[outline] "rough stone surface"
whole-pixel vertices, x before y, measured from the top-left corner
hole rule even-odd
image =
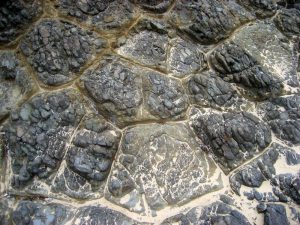
[[[0,225],[51,225],[62,224],[99,225],[178,224],[225,225],[300,224],[300,121],[300,59],[299,24],[300,0],[43,0],[3,0],[0,4]]]
[[[250,225],[250,223],[247,219],[243,214],[233,207],[220,201],[218,201],[204,207],[197,207],[193,208],[185,214],[177,215],[173,217],[166,219],[161,225],[181,224],[194,225],[219,224],[242,225]]]
[[[299,113],[300,107],[300,98],[299,93],[295,95],[291,95],[289,96],[276,98],[266,102],[259,104],[258,111],[265,121],[268,121],[268,123],[277,137],[285,141],[289,144],[299,145],[300,141],[300,117]]]
[[[271,132],[268,126],[258,118],[252,114],[247,112],[233,113],[204,112],[194,109],[190,124],[192,128],[200,139],[203,141],[204,145],[207,145],[214,156],[215,161],[218,163],[225,173],[228,173],[235,168],[241,165],[243,162],[252,158],[267,147],[271,141]]]
[[[156,124],[142,125],[127,129],[122,140],[121,147],[108,182],[107,198],[132,210],[137,211],[143,211],[145,203],[153,210],[162,208],[169,205],[182,204],[194,198],[214,190],[218,190],[223,185],[220,181],[220,173],[211,159],[201,151],[197,142],[193,137],[187,125],[179,123],[177,124],[170,124],[160,125]],[[143,202],[142,195],[143,192],[145,196],[145,202]]]
[[[59,10],[63,15],[67,15],[71,17],[74,17],[80,21],[88,25],[92,25],[98,29],[104,31],[112,30],[128,26],[132,21],[136,17],[134,8],[132,3],[128,0],[78,0],[57,0]]]
[[[85,112],[84,108],[80,100],[81,97],[73,89],[53,93],[41,94],[36,96],[13,112],[10,120],[4,128],[5,135],[4,137],[7,144],[7,149],[11,158],[11,169],[13,174],[11,178],[11,186],[16,189],[21,188],[33,182],[33,178],[40,180],[50,179],[52,174],[57,170],[65,153],[67,141],[71,136],[73,132],[78,125]],[[48,190],[40,190],[44,192]]]
[[[4,118],[11,110],[13,108],[17,105],[23,102],[29,95],[33,93],[34,89],[34,83],[32,79],[29,75],[25,68],[21,66],[19,61],[14,52],[10,51],[0,51],[0,120]]]
[[[247,22],[253,18],[253,17],[249,12],[233,1],[228,1],[231,3],[226,5],[226,1],[209,0],[199,1],[192,1],[180,0],[175,3],[175,6],[171,12],[170,21],[178,27],[178,29],[187,34],[192,38],[198,41],[203,44],[210,44],[215,43],[223,39],[228,37],[237,27]]]
[[[64,84],[76,78],[80,70],[88,61],[92,59],[94,55],[105,47],[105,41],[97,36],[94,32],[84,30],[77,26],[70,23],[57,20],[43,20],[33,28],[22,42],[21,47],[22,52],[26,55],[29,63],[33,66],[38,78],[43,84],[56,86],[59,85]]]
[[[63,192],[71,197],[88,199],[89,198],[102,196],[105,183],[118,147],[121,134],[118,130],[102,118],[95,115],[87,115],[83,120],[80,126],[76,131],[73,136],[72,142],[66,154],[66,165],[56,176],[52,190],[55,192]]]
[[[0,2],[0,44],[8,43],[15,40],[18,36],[22,34],[42,13],[42,1],[38,0],[30,0],[26,1],[20,0],[8,0]]]

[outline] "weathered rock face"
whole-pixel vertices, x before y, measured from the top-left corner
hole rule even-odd
[[[1,2],[0,8],[0,44],[8,43],[15,40],[18,36],[22,34],[42,13],[42,1],[38,0],[31,0],[27,1],[19,0],[9,0]]]
[[[213,153],[215,161],[218,163],[225,173],[228,173],[235,168],[241,165],[243,162],[252,158],[257,154],[268,146],[271,141],[271,132],[268,126],[264,122],[260,121],[257,117],[250,113],[243,112],[239,113],[228,113],[208,112],[210,111],[202,112],[199,110],[194,110],[194,115],[192,116],[190,124],[197,135],[210,150]]]
[[[207,0],[201,1],[196,1],[192,2],[184,0],[178,0],[175,4],[170,16],[170,21],[176,25],[180,30],[186,33],[194,39],[198,41],[203,44],[210,44],[215,43],[223,39],[228,37],[236,28],[244,23],[249,21],[253,19],[252,15],[239,5],[234,2],[235,1],[230,1],[230,4],[226,4],[226,1]]]
[[[107,198],[132,210],[137,211],[143,211],[145,204],[149,205],[152,210],[157,210],[169,205],[182,204],[196,197],[200,196],[213,190],[218,190],[222,185],[220,178],[220,173],[213,161],[202,152],[187,125],[179,123],[172,125],[142,125],[131,128],[126,131],[122,140],[120,151],[113,168],[108,183]],[[145,203],[142,198],[142,193],[145,193]]]
[[[177,224],[223,225],[300,224],[300,96],[300,49],[299,34],[300,4],[297,0],[48,0],[9,0],[0,2],[0,224],[11,225],[24,224],[35,225],[78,224],[82,225]]]
[[[20,62],[13,51],[0,51],[0,120],[4,118],[11,110],[13,108],[18,104],[22,103],[29,95],[33,93],[34,89],[34,83],[32,79],[26,69],[20,65]]]
[[[71,17],[74,17],[85,24],[93,26],[98,29],[102,31],[107,31],[128,26],[136,16],[135,11],[131,2],[127,0],[78,0],[56,0],[60,11],[63,15],[67,15]]]
[[[5,140],[7,143],[7,149],[11,158],[11,169],[13,174],[11,184],[13,188],[21,188],[33,182],[33,178],[43,179],[48,179],[58,168],[65,153],[67,141],[71,136],[73,132],[78,125],[85,112],[83,105],[80,101],[81,97],[72,89],[59,92],[46,94],[41,94],[34,97],[28,102],[12,113],[11,119],[4,129],[5,135]]]
[[[28,57],[28,61],[33,67],[39,79],[43,84],[50,85],[59,85],[67,83],[77,77],[80,70],[88,61],[92,59],[94,55],[102,49],[105,45],[105,41],[97,36],[92,32],[86,31],[79,27],[70,23],[56,20],[44,20],[34,27],[22,42],[21,47],[22,52]]]

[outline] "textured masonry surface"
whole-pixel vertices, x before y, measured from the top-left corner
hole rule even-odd
[[[300,1],[296,0],[43,0],[8,0],[0,2],[0,225],[109,225],[150,224],[249,225],[300,225]]]

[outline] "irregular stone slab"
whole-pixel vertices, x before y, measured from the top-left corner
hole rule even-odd
[[[70,207],[55,203],[43,203],[39,201],[20,201],[15,209],[12,214],[12,220],[15,224],[22,225],[33,224],[50,225],[59,224],[64,225],[72,218],[73,214]]]
[[[300,141],[300,117],[299,113],[300,107],[300,94],[292,95],[289,96],[272,99],[270,101],[262,103],[258,106],[258,112],[263,118],[269,124],[276,136],[278,138],[287,142],[287,144],[292,144],[299,145]]]
[[[232,1],[205,0],[196,2],[194,1],[178,0],[175,4],[174,8],[172,9],[170,17],[170,21],[174,24],[183,32],[187,34],[194,39],[198,41],[202,44],[211,44],[216,43],[223,39],[227,38],[234,30],[243,24],[253,19],[253,16],[249,12],[239,5]]]
[[[279,78],[284,81],[285,87],[285,91],[293,93],[296,92],[295,87],[299,87],[299,81],[297,75],[297,55],[295,51],[296,46],[285,37],[276,27],[273,23],[261,21],[249,25],[244,27],[238,32],[233,36],[233,42],[242,48],[250,54],[265,70],[269,72],[275,77]]]
[[[251,93],[245,94],[255,99],[265,98],[271,96],[275,96],[281,94],[282,90],[282,84],[283,80],[278,77],[274,76],[263,68],[256,60],[243,49],[239,46],[231,42],[228,42],[221,46],[216,49],[213,53],[210,58],[212,66],[219,74],[224,80],[242,85],[245,90]]]
[[[170,49],[169,54],[167,58],[167,62],[168,72],[172,74],[174,76],[180,78],[182,78],[195,72],[198,71],[202,70],[207,67],[206,58],[205,56],[197,46],[191,42],[186,41],[180,38],[176,38],[170,42]]]
[[[85,112],[81,97],[74,89],[67,89],[67,90],[50,93],[43,93],[35,96],[12,113],[10,119],[3,129],[8,153],[10,156],[12,176],[11,177],[11,188],[16,189],[20,192],[27,191],[24,186],[28,186],[29,192],[36,193],[47,194],[48,190],[41,184],[44,182],[50,182],[52,176],[57,170],[65,153],[67,144],[71,136],[78,125]]]
[[[142,9],[153,12],[154,13],[162,13],[166,12],[174,1],[175,0],[132,0],[130,1],[134,2],[142,8]]]
[[[9,225],[11,224],[10,220],[10,216],[12,211],[12,204],[14,202],[10,200],[12,199],[6,198],[1,198],[0,201],[0,225]]]
[[[60,12],[64,15],[75,17],[78,21],[83,22],[88,25],[91,25],[103,31],[111,31],[117,29],[124,29],[128,27],[133,21],[137,17],[137,13],[133,6],[131,2],[127,0],[79,0],[57,0]]]
[[[41,16],[42,12],[42,1],[38,0],[31,0],[27,1],[19,0],[6,0],[1,3],[0,10],[0,44],[8,43],[15,40],[19,35],[23,34],[28,27],[36,20]]]
[[[87,115],[83,120],[73,136],[70,146],[66,154],[66,164],[63,168],[57,175],[54,181],[54,186],[52,186],[52,191],[64,193],[71,197],[87,199],[91,199],[97,197],[102,197],[104,186],[119,144],[121,133],[104,119],[100,116],[94,115]]]
[[[180,214],[172,217],[165,220],[161,225],[181,224],[192,225],[220,224],[241,225],[250,225],[250,223],[244,215],[239,211],[232,206],[219,201],[218,201],[204,207],[197,207],[193,208],[185,214]]]
[[[144,204],[147,203],[152,210],[160,210],[167,206],[181,205],[195,198],[219,189],[223,186],[220,177],[220,172],[212,160],[199,148],[199,144],[196,140],[186,124],[181,123],[163,124],[154,124],[140,125],[127,129],[124,134],[118,156],[110,174],[106,198],[115,203],[136,212],[144,211]],[[143,194],[145,197],[145,203],[143,199]]]
[[[167,58],[167,52],[169,43],[169,39],[168,35],[171,31],[171,27],[163,21],[155,19],[147,19],[142,19],[130,30],[129,35],[119,49],[117,49],[117,53],[127,58],[129,58],[145,65],[166,70],[165,65]]]
[[[286,214],[286,210],[284,206],[275,204],[267,204],[262,212],[264,213],[264,225],[289,225],[288,219]]]
[[[99,206],[88,206],[86,207],[81,207],[77,212],[72,223],[72,224],[83,225],[92,225],[96,224],[107,225],[115,224],[116,225],[127,225],[131,224],[136,225],[145,224],[147,223],[140,223],[128,217],[121,213],[105,207]]]
[[[150,113],[159,119],[165,119],[170,118],[175,119],[179,119],[184,117],[188,106],[188,100],[184,90],[180,83],[176,80],[168,78],[165,76],[155,72],[149,72],[143,79],[143,90],[146,108]]]
[[[299,36],[300,32],[300,9],[292,8],[290,9],[281,9],[277,15],[276,16],[274,20],[277,26],[286,36],[291,37],[295,36]]]
[[[266,17],[270,17],[275,14],[277,7],[276,2],[273,0],[262,0],[264,1],[258,0],[238,0],[237,2],[242,5],[246,8],[248,9],[258,17],[262,18]]]
[[[86,31],[79,27],[70,23],[57,20],[52,20],[48,19],[42,21],[33,28],[26,36],[21,45],[21,50],[27,57],[28,62],[32,65],[40,82],[46,85],[53,85],[55,86],[64,84],[74,79],[79,75],[78,73],[86,63],[94,58],[96,53],[101,51],[106,45],[106,41],[96,36],[96,34],[90,31]]]
[[[0,121],[9,114],[12,108],[21,103],[31,94],[32,94],[35,88],[34,85],[35,85],[32,79],[26,70],[20,63],[14,52],[10,51],[0,51]]]
[[[229,83],[224,81],[213,73],[211,72],[204,72],[202,73],[193,75],[186,81],[185,85],[187,88],[190,99],[191,102],[200,106],[207,107],[218,108],[216,109],[224,108],[228,108],[239,109],[248,107],[251,104],[239,96],[236,89]]]
[[[129,124],[140,121],[168,119],[173,120],[179,119],[184,117],[188,106],[187,97],[181,83],[177,80],[168,77],[158,72],[148,70],[132,64],[117,57],[113,56],[106,56],[99,64],[87,71],[86,71],[79,84],[81,88],[87,92],[87,94],[93,98],[97,104],[99,111],[113,122],[122,127]]]
[[[192,116],[190,121],[190,125],[197,135],[209,149],[214,156],[215,160],[226,174],[227,174],[234,169],[253,157],[268,146],[271,141],[271,132],[268,126],[251,113],[245,112],[241,112],[223,113],[211,111],[201,111],[196,109],[192,109]]]

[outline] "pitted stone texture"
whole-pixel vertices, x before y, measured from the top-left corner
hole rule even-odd
[[[154,19],[142,19],[130,30],[129,35],[126,40],[118,50],[117,49],[118,54],[136,61],[145,65],[162,69],[166,69],[167,52],[169,44],[169,39],[168,35],[171,31],[170,32],[171,27],[166,23],[160,20]]]
[[[170,42],[170,49],[167,61],[168,72],[172,74],[175,77],[182,78],[195,72],[200,71],[206,68],[207,67],[206,58],[205,56],[197,46],[197,45],[191,42],[186,41],[180,38],[176,38]]]
[[[264,217],[264,225],[290,225],[286,212],[286,210],[284,206],[275,204],[267,204],[265,207],[264,211],[263,209]]]
[[[142,80],[138,68],[128,63],[121,60],[118,57],[108,56],[98,63],[96,67],[86,72],[80,81],[84,82],[81,85],[85,88],[87,92],[96,102],[101,113],[107,117],[112,121],[121,124],[128,123],[132,121],[135,121],[138,116],[139,110],[142,104],[143,99],[141,90]]]
[[[132,22],[137,15],[133,5],[129,0],[57,0],[60,12],[64,15],[75,17],[78,21],[83,22],[88,25],[91,25],[102,31],[109,31],[122,28],[128,27]]]
[[[245,50],[252,57],[268,72],[272,74],[273,79],[278,78],[283,81],[285,85],[284,92],[292,93],[299,92],[299,79],[297,76],[297,63],[296,44],[290,41],[278,30],[274,24],[267,21],[260,21],[244,27],[232,37],[233,42]],[[295,87],[298,87],[298,90],[295,90]]]
[[[20,191],[28,191],[24,186],[28,186],[29,192],[47,194],[47,189],[38,185],[39,182],[48,182],[57,170],[65,153],[67,142],[78,125],[85,112],[81,97],[75,90],[67,89],[67,90],[51,93],[45,93],[37,95],[12,113],[10,120],[5,126],[3,130],[5,134],[4,136],[7,146],[7,150],[11,159],[11,168],[12,172],[11,181],[11,187]]]
[[[20,62],[13,51],[0,51],[0,120],[2,119],[10,113],[11,109],[15,107],[19,104],[23,102],[25,98],[29,96],[34,90],[34,83],[27,71],[24,67],[20,65]]]
[[[187,34],[194,39],[198,41],[202,44],[209,44],[216,43],[221,40],[228,37],[236,28],[254,18],[248,11],[233,1],[224,1],[212,0],[194,1],[180,0],[176,2],[174,7],[171,12],[170,21],[178,27],[182,31]]]
[[[270,17],[275,14],[277,7],[276,2],[273,0],[238,0],[237,2],[245,7],[255,14],[256,16],[261,18],[266,17]]]
[[[12,210],[12,208],[10,198],[1,198],[0,201],[0,225],[8,225],[12,224],[10,222],[10,217]]]
[[[85,207],[81,207],[77,212],[72,223],[72,224],[81,225],[128,225],[130,224],[135,225],[140,225],[144,224],[146,225],[146,223],[140,223],[128,217],[121,213],[105,207],[99,206],[89,206]]]
[[[0,3],[0,43],[3,44],[13,41],[27,29],[42,13],[42,1],[38,0],[30,0],[26,1],[20,0],[7,0]]]
[[[230,183],[231,187],[236,193],[240,195],[240,190],[242,186],[253,188],[250,192],[244,190],[243,194],[247,196],[249,200],[251,199],[255,199],[259,201],[284,202],[293,201],[298,204],[300,203],[300,197],[299,190],[300,178],[298,174],[293,174],[293,167],[297,170],[297,166],[300,165],[300,154],[288,148],[275,143],[273,143],[269,149],[262,155],[247,165],[243,166],[230,177]],[[265,181],[268,181],[272,186],[272,192],[265,193],[260,191],[260,188]],[[277,167],[275,164],[282,165]]]
[[[275,20],[274,20],[277,26],[283,33],[289,37],[298,36],[299,38],[300,32],[300,6],[299,9],[294,8],[290,9],[282,9],[275,18]]]
[[[209,149],[212,153],[216,162],[217,162],[226,174],[242,164],[247,160],[252,158],[261,151],[265,149],[271,143],[271,132],[268,126],[251,113],[245,112],[241,112],[223,113],[211,111],[202,111],[193,109],[190,125],[198,136]]]
[[[186,213],[177,215],[167,219],[160,225],[182,224],[187,225],[206,225],[215,224],[246,225],[250,225],[250,223],[244,215],[239,211],[232,206],[224,203],[220,201],[218,201],[203,207],[197,207],[193,208]]]
[[[50,225],[58,224],[65,225],[70,219],[73,215],[73,212],[69,209],[71,208],[60,204],[52,203],[43,203],[39,201],[20,201],[16,208],[12,214],[12,220],[14,224],[23,225],[33,224]]]
[[[79,27],[70,23],[57,20],[52,20],[43,20],[32,29],[22,42],[21,47],[22,52],[26,55],[28,61],[33,67],[40,82],[46,85],[53,85],[55,86],[64,84],[74,79],[79,75],[78,73],[86,63],[94,58],[96,53],[101,51],[106,46],[106,42],[102,39],[96,36],[96,34],[90,31],[86,31]]]
[[[184,118],[188,105],[188,99],[182,86],[177,80],[169,78],[161,74],[154,72],[149,72],[143,79],[143,90],[146,108],[152,115],[159,119],[169,119],[167,118],[177,119]]]
[[[250,106],[250,103],[245,100],[246,99],[241,98],[237,92],[236,88],[234,88],[232,84],[224,81],[219,77],[215,75],[211,72],[204,72],[200,74],[196,74],[192,76],[186,81],[185,85],[187,88],[188,92],[191,102],[197,105],[207,107],[217,108],[218,109],[223,108],[230,109],[228,108],[237,109],[241,109]]]
[[[106,198],[124,207],[134,211],[144,211],[144,204],[142,195],[145,195],[145,201],[152,210],[160,210],[167,206],[184,204],[192,199],[222,188],[222,183],[220,177],[220,172],[212,160],[199,148],[199,144],[196,140],[186,124],[179,123],[173,124],[153,124],[141,125],[129,128],[125,131],[117,158],[109,177],[108,188],[106,194]]]
[[[132,0],[130,1],[134,2],[143,9],[154,13],[162,13],[166,12],[174,1],[175,0]]]
[[[289,96],[272,99],[270,101],[259,104],[258,109],[258,113],[262,116],[264,120],[268,122],[273,131],[278,138],[285,141],[289,144],[300,145],[300,117],[299,113],[300,107],[300,94],[295,95],[291,95]]]
[[[55,192],[61,192],[71,197],[77,198],[90,199],[97,197],[102,197],[104,186],[119,144],[121,133],[104,119],[98,115],[89,115],[84,117],[79,128],[78,128],[73,136],[72,142],[66,154],[66,165],[56,176],[52,190]]]
[[[281,94],[282,85],[279,77],[274,76],[263,68],[255,59],[239,46],[231,42],[229,42],[221,46],[215,50],[211,56],[211,63],[213,67],[225,81],[239,84],[243,86],[246,90],[251,93],[247,94],[253,98],[265,98],[269,96],[275,96]]]
[[[100,112],[107,118],[121,127],[136,122],[148,120],[158,120],[165,119],[176,120],[184,117],[188,106],[187,97],[181,83],[177,80],[168,77],[158,72],[148,70],[120,59],[119,57],[111,56],[106,56],[99,64],[85,73],[81,80],[80,85],[83,90],[86,90],[87,94],[93,98],[97,105]]]

